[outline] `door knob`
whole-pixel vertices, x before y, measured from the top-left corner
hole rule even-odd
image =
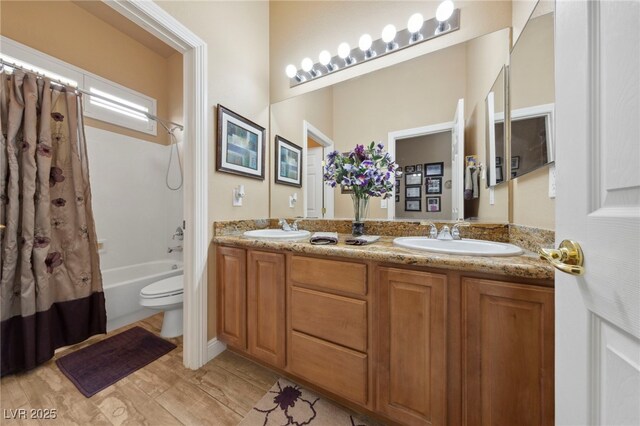
[[[584,275],[584,269],[583,264],[584,258],[582,250],[580,246],[577,242],[569,240],[563,240],[560,244],[558,249],[547,249],[541,248],[538,252],[541,258],[546,260],[554,266],[555,268],[572,275]]]

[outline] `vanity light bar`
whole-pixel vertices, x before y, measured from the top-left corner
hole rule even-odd
[[[327,63],[327,58],[330,54],[326,51],[322,51],[322,61],[328,64],[324,65],[320,62],[314,63],[309,70],[309,58],[305,58],[304,69],[297,69],[292,65],[287,66],[287,75],[290,81],[290,88],[354,66],[401,50],[441,36],[460,29],[460,9],[454,9],[449,18],[445,21],[441,22],[435,17],[424,21],[418,33],[412,33],[407,29],[399,30],[391,42],[387,42],[380,38],[372,41],[370,47],[364,51],[358,46],[350,50],[348,56],[342,51],[342,55],[334,55]],[[370,41],[366,38],[359,43],[367,47]]]

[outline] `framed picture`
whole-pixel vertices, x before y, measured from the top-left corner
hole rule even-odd
[[[512,179],[518,178],[517,177],[517,171],[512,171],[511,174]]]
[[[511,168],[512,170],[516,170],[519,169],[520,157],[521,156],[513,156],[511,159]]]
[[[501,182],[504,180],[503,177],[503,171],[502,166],[496,166],[496,182]]]
[[[417,170],[415,170],[415,166],[411,165],[413,166],[405,166],[404,171],[406,173],[413,173]]]
[[[420,172],[415,172],[413,173],[409,173],[405,174],[405,185],[409,186],[412,185],[422,185],[422,173]]]
[[[444,162],[440,162],[436,163],[427,163],[424,165],[425,175],[428,176],[443,176],[444,170]]]
[[[405,211],[411,211],[420,212],[421,210],[421,201],[422,200],[419,199],[415,200],[405,200]]]
[[[353,189],[349,186],[341,185],[341,194],[352,194],[354,193]]]
[[[425,185],[426,189],[426,194],[442,194],[442,177],[428,177],[427,176]]]
[[[441,202],[440,204],[441,197],[437,196],[433,196],[435,197],[426,197],[427,205],[427,212],[440,212],[441,210]]]
[[[419,164],[415,166],[415,171],[418,172],[422,172],[423,170],[423,165],[421,164]]]
[[[275,141],[275,183],[301,187],[302,163],[302,148],[276,134]]]
[[[495,162],[496,166],[498,166],[502,165],[502,157],[498,157],[500,156],[496,157],[495,158]]]
[[[400,197],[399,195],[395,195],[395,202],[398,203],[400,202]]]
[[[402,166],[398,166],[396,170],[397,171],[402,172],[403,170]]]
[[[421,186],[408,186],[406,187],[405,188],[405,198],[421,198]]]
[[[264,180],[265,172],[265,129],[257,124],[218,104],[217,109],[217,138],[216,145],[217,149],[216,170],[219,171],[257,179]]]
[[[401,184],[401,180],[400,179],[396,179],[395,184],[395,190],[396,194],[399,194]]]

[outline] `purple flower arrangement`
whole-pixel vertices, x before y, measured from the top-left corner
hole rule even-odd
[[[324,179],[326,184],[332,187],[339,185],[350,187],[358,198],[380,197],[384,199],[392,197],[395,181],[395,173],[397,166],[388,153],[384,151],[384,144],[372,142],[369,146],[357,145],[353,151],[344,154],[334,151],[328,154],[324,172]]]

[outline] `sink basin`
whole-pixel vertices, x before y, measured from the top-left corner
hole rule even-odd
[[[456,240],[442,240],[432,239],[425,237],[400,237],[393,240],[394,245],[405,248],[410,249],[449,254],[461,255],[484,256],[512,256],[519,255],[523,253],[522,249],[512,244],[470,239]]]
[[[258,230],[247,231],[243,233],[244,237],[248,238],[264,240],[285,241],[292,241],[304,239],[309,238],[310,232],[305,230],[291,231],[285,231],[281,229],[262,229]]]

